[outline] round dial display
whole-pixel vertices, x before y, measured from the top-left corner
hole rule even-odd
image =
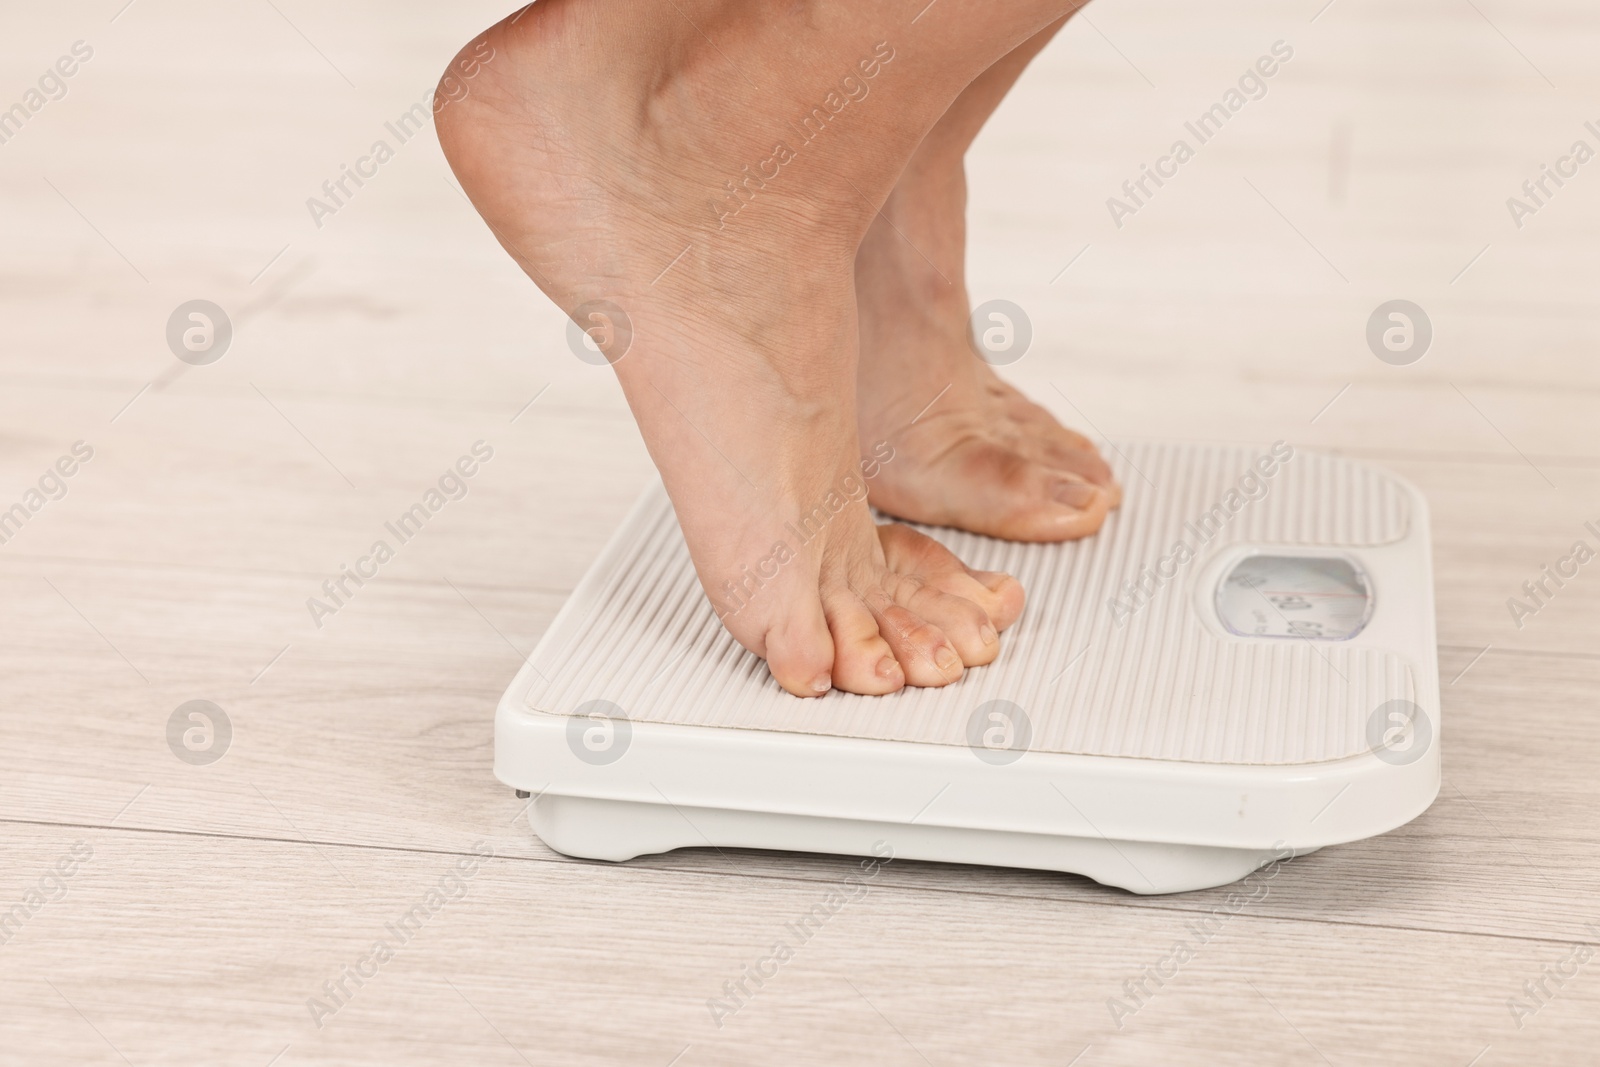
[[[1371,616],[1374,598],[1366,575],[1354,561],[1342,556],[1299,556],[1259,554],[1242,559],[1226,573],[1216,591],[1215,603],[1219,619],[1230,633],[1248,637],[1297,638],[1334,641],[1347,640],[1363,630]]]

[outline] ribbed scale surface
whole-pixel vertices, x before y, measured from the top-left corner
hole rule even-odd
[[[1227,544],[1356,546],[1394,543],[1408,532],[1409,505],[1402,489],[1381,471],[1336,457],[1301,453],[1279,467],[1261,498],[1247,502],[1207,539],[1195,523],[1222,501],[1262,453],[1248,449],[1139,442],[1112,455],[1127,498],[1099,536],[1069,545],[1020,545],[942,529],[927,529],[974,567],[1014,573],[1029,591],[1026,616],[1005,634],[1001,659],[942,689],[908,689],[885,699],[833,693],[818,701],[790,697],[771,680],[763,663],[727,636],[699,588],[670,504],[661,489],[618,536],[626,543],[588,603],[578,604],[542,640],[532,659],[542,677],[528,698],[534,709],[566,715],[591,699],[609,700],[636,720],[962,745],[973,709],[994,698],[1021,705],[1032,724],[1032,750],[1221,763],[1279,764],[1325,761],[1364,751],[1366,717],[1387,699],[1415,697],[1409,668],[1393,654],[1335,643],[1284,640],[1241,642],[1222,639],[1199,621],[1193,584],[1206,559]],[[1180,538],[1199,548],[1198,560],[1180,569],[1141,610],[1118,626],[1107,603],[1124,583],[1171,552]]]

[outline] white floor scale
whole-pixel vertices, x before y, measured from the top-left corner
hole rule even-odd
[[[1139,894],[1175,892],[1226,884],[1275,859],[1380,834],[1416,818],[1434,799],[1440,784],[1439,690],[1427,504],[1417,490],[1389,472],[1354,460],[1290,449],[1127,442],[1109,450],[1126,498],[1096,537],[1061,545],[1020,545],[949,530],[927,529],[973,566],[1016,574],[1028,592],[1025,616],[1004,634],[1001,658],[947,687],[869,698],[837,692],[812,700],[791,697],[721,627],[697,582],[670,504],[659,485],[644,495],[576,589],[502,699],[496,715],[495,775],[532,800],[530,825],[549,847],[573,856],[618,860],[685,847],[745,847],[1071,871]]]

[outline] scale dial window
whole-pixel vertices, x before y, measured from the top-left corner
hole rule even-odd
[[[1340,556],[1303,556],[1259,554],[1240,559],[1223,577],[1214,596],[1218,617],[1228,632],[1243,637],[1284,638],[1341,641],[1354,637],[1368,624],[1375,602],[1367,576],[1353,560]]]

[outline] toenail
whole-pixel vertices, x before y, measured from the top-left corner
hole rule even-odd
[[[980,637],[986,645],[996,643],[999,639],[998,634],[992,624],[986,623],[980,628]]]
[[[935,656],[935,664],[942,673],[956,673],[961,667],[961,659],[950,646],[941,646]]]
[[[824,672],[815,678],[811,686],[812,690],[817,693],[825,693],[831,689],[831,676],[828,672]]]
[[[900,675],[901,670],[897,661],[891,656],[884,656],[879,661],[876,668],[877,675],[886,679],[894,678]]]
[[[1070,507],[1081,509],[1087,508],[1094,500],[1100,491],[1095,486],[1082,482],[1058,481],[1052,489],[1052,497],[1057,501]]]

